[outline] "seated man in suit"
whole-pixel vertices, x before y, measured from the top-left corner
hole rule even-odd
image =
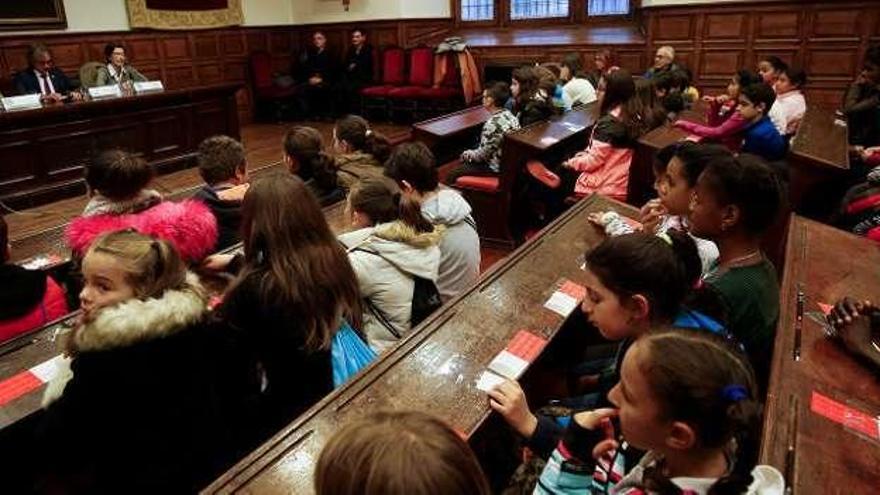
[[[116,84],[121,85],[129,85],[134,82],[140,82],[147,81],[147,78],[133,67],[127,64],[127,60],[124,46],[120,43],[116,42],[111,42],[106,45],[104,51],[107,64],[97,70],[96,83],[97,86]]]
[[[72,99],[77,100],[81,98],[80,93],[72,91],[75,89],[72,83],[62,71],[54,66],[51,52],[46,45],[38,43],[30,46],[28,50],[29,68],[16,74],[14,82],[17,93],[22,95],[29,94],[41,94],[44,101],[59,102],[63,100],[65,95],[69,94]]]
[[[312,43],[299,57],[298,73],[301,92],[297,102],[300,113],[306,118],[320,116],[327,117],[333,114],[331,93],[336,73],[336,67],[330,54],[327,49],[327,41],[325,35],[319,31],[315,31],[312,36]]]

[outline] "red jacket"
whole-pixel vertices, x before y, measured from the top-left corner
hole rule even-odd
[[[214,250],[218,234],[217,222],[209,208],[199,200],[185,200],[179,203],[166,201],[141,212],[121,215],[104,214],[85,217],[78,217],[71,222],[66,232],[66,241],[76,256],[82,256],[94,240],[103,233],[107,232],[132,228],[143,234],[169,241],[179,252],[183,259],[189,262],[200,261]]]
[[[49,322],[60,318],[69,312],[64,292],[60,286],[50,277],[41,272],[28,270],[14,265],[3,265],[0,269],[0,276],[3,286],[0,290],[0,343],[4,342],[32,330],[40,327]]]

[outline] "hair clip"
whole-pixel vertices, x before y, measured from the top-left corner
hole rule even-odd
[[[721,392],[722,397],[726,400],[730,402],[738,402],[745,399],[749,397],[748,391],[746,389],[743,385],[736,384],[734,385],[728,385],[723,388]]]
[[[365,132],[365,136],[371,136],[373,133],[374,132],[370,129],[367,129]]]
[[[671,238],[667,232],[661,232],[656,234],[656,236],[665,241],[668,245],[672,246],[673,242]]]

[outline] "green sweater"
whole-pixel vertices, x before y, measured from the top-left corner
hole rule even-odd
[[[766,379],[769,369],[769,365],[779,312],[779,286],[775,269],[772,263],[763,256],[757,263],[742,266],[726,267],[713,266],[704,278],[704,285],[717,295],[723,307],[727,322],[727,328],[744,346],[760,379]]]

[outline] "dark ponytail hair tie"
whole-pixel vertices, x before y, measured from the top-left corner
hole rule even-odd
[[[725,386],[722,390],[721,394],[723,398],[729,402],[735,403],[748,398],[749,396],[748,392],[744,386],[736,384],[737,385],[731,385]]]

